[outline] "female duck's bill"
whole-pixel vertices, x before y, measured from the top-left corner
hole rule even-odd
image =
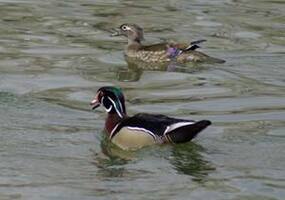
[[[124,36],[134,41],[140,42],[145,39],[144,38],[143,29],[139,26],[135,24],[123,24],[117,29],[113,29],[112,31],[113,33],[111,35],[112,37],[117,36]]]

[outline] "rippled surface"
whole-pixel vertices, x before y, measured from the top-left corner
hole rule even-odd
[[[206,199],[263,200],[284,199],[285,193],[285,78],[284,60],[285,50],[285,2],[280,0],[250,0],[134,1],[69,1],[1,0],[0,5],[0,155],[0,199],[130,199]],[[104,85],[118,85],[124,89],[129,113],[133,114],[141,111],[166,114],[172,116],[197,119],[210,119],[214,124],[206,130],[192,143],[174,146],[151,147],[135,152],[124,152],[103,141],[102,132],[105,114],[102,110],[92,112],[88,104],[98,88]],[[222,65],[201,64],[197,65],[175,66],[170,69],[160,68],[154,71],[135,68],[126,64],[122,52],[125,42],[124,38],[111,38],[106,30],[117,26],[125,22],[138,23],[145,28],[146,42],[150,43],[173,39],[184,41],[199,39],[208,39],[207,43],[203,44],[203,52],[213,56],[226,59],[226,63]]]

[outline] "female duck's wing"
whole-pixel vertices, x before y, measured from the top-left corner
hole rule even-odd
[[[188,43],[181,43],[169,42],[159,43],[151,45],[146,45],[141,47],[141,50],[150,51],[161,51],[166,50],[170,47],[175,47],[181,50],[185,50],[185,51],[189,50],[193,50],[193,46],[195,46],[199,47],[198,44],[200,44],[206,41],[207,40],[201,39],[203,40],[198,40]]]
[[[177,43],[172,45],[183,51],[184,52],[191,50],[194,50],[201,47],[198,45],[204,42],[206,42],[206,40],[202,39],[204,40],[198,40],[188,43]]]
[[[166,51],[168,48],[168,43],[160,43],[156,44],[143,46],[139,49],[141,50],[148,51]]]
[[[198,44],[199,44],[206,41],[207,40],[196,40],[198,41],[194,41],[189,44],[190,43],[176,43],[172,42],[168,43],[159,43],[151,45],[141,46],[140,50],[149,51],[166,51],[170,48],[176,48],[183,51],[194,50],[197,48],[199,48]]]
[[[185,52],[184,52],[177,56],[177,58],[176,58],[179,63],[185,63],[190,61],[197,62],[212,63],[218,63],[220,64],[225,62],[225,60],[217,58],[212,57],[206,54],[199,51],[189,50]]]
[[[150,60],[165,60],[165,59],[169,61],[176,58],[185,52],[193,51],[201,47],[197,45],[199,44],[206,41],[207,40],[198,40],[190,43],[191,44],[181,43],[170,42],[168,43],[160,43],[152,45],[145,46],[141,46],[140,49],[139,49],[142,55],[141,57],[145,57],[149,59]]]

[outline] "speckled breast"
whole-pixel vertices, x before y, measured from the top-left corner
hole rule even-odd
[[[130,50],[125,52],[128,57],[130,57],[134,58],[139,59],[145,62],[169,62],[170,60],[170,59],[165,51],[143,51],[145,50],[138,51],[134,51]]]

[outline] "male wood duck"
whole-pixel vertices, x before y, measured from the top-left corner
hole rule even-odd
[[[170,143],[184,143],[191,140],[201,131],[211,124],[211,122],[207,120],[196,121],[183,119],[172,118],[164,115],[156,114],[139,113],[131,117],[127,115],[125,105],[125,100],[121,89],[114,87],[101,87],[97,92],[95,97],[90,104],[94,110],[101,105],[103,106],[108,114],[105,123],[105,127],[109,140],[124,150],[134,150],[148,145]]]
[[[144,38],[143,33],[143,29],[139,26],[135,24],[122,24],[117,31],[110,36],[118,36],[122,35],[128,38],[128,45],[126,46],[125,53],[127,57],[135,58],[141,60],[145,62],[156,63],[175,61],[179,63],[194,62],[224,63],[225,61],[221,59],[211,57],[195,49],[200,48],[199,44],[207,40],[199,40],[189,43],[191,44],[176,43],[172,42],[166,43],[160,43],[152,45],[145,46],[141,43]]]

